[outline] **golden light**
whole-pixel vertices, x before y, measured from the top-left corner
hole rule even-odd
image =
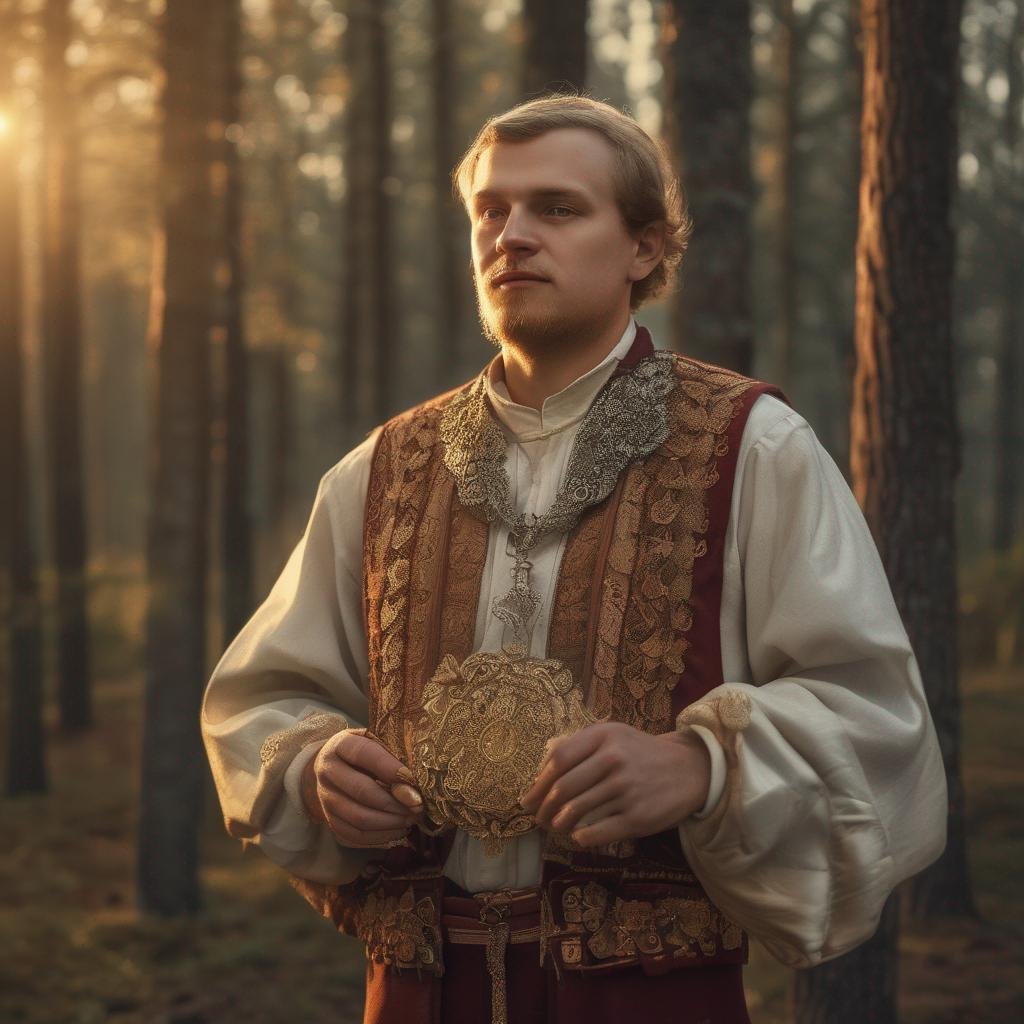
[[[6,138],[10,132],[11,124],[10,120],[6,114],[0,111],[0,139]]]

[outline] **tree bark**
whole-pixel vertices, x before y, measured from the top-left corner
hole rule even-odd
[[[55,566],[58,694],[61,728],[72,733],[92,726],[91,657],[87,607],[87,532],[81,442],[83,427],[81,415],[81,342],[79,146],[76,103],[70,89],[66,53],[72,37],[69,0],[48,0],[43,11],[44,44],[43,51],[44,186],[42,312],[49,477],[49,510]]]
[[[750,160],[750,108],[752,97],[750,0],[724,0],[716,4],[693,4],[680,0],[665,6],[669,21],[665,29],[668,88],[667,133],[677,156],[695,227],[683,265],[681,289],[674,300],[675,347],[689,355],[749,374],[753,357],[751,294],[751,223],[753,200]]]
[[[392,177],[391,140],[392,102],[388,7],[382,3],[370,7],[369,33],[370,85],[377,109],[371,123],[370,153],[372,169],[372,189],[369,197],[372,214],[371,290],[373,305],[373,326],[365,337],[372,347],[373,363],[373,419],[380,423],[393,413],[390,382],[397,342],[398,319],[394,292],[397,282],[393,264],[392,229],[392,196],[397,180]]]
[[[368,169],[367,153],[369,125],[372,113],[364,72],[366,24],[352,9],[342,41],[340,59],[349,83],[343,130],[344,170],[346,184],[341,237],[338,325],[338,372],[339,400],[345,447],[349,447],[356,437],[361,420],[360,396],[361,360],[360,331],[365,318],[364,310],[367,285],[363,255],[366,239],[366,196],[368,188]]]
[[[523,93],[526,99],[548,91],[582,91],[586,85],[587,49],[587,0],[561,0],[557,4],[547,0],[523,0],[522,13],[523,46],[522,57]]]
[[[872,938],[852,952],[815,968],[795,972],[794,980],[795,1024],[897,1024],[898,958],[897,952],[898,930],[898,899],[894,894],[886,902],[877,931]]]
[[[18,23],[18,6],[9,0],[0,9],[0,39],[8,43],[0,55],[0,108],[7,113],[0,131],[0,480],[7,496],[0,503],[0,608],[7,648],[5,687],[8,693],[6,791],[9,796],[44,792],[47,788],[44,732],[40,610],[34,541],[31,528],[30,481],[24,400],[25,380],[22,347],[23,340],[20,199],[17,158],[22,146],[10,72],[12,65],[10,40],[15,36]]]
[[[154,270],[151,321],[156,331],[149,344],[156,354],[155,414],[148,550],[150,605],[147,627],[146,692],[138,853],[139,900],[143,910],[166,916],[196,911],[200,905],[197,839],[206,766],[199,729],[199,712],[205,677],[205,634],[209,437],[209,340],[212,321],[214,231],[210,188],[209,98],[214,84],[210,72],[217,59],[211,45],[209,7],[205,0],[174,0],[163,17],[164,116],[161,145],[161,228]]]
[[[799,23],[792,0],[777,0],[778,38],[777,59],[781,84],[781,124],[779,150],[779,253],[778,276],[779,302],[775,381],[781,387],[791,389],[797,360],[799,321],[799,267],[797,257],[798,160],[797,141],[799,130],[799,101],[801,85],[801,57],[802,41]]]
[[[965,851],[959,757],[960,721],[956,669],[956,572],[953,498],[959,447],[953,385],[951,293],[955,258],[951,214],[956,178],[956,104],[961,0],[862,0],[865,65],[861,131],[862,171],[857,257],[855,336],[857,363],[851,419],[851,466],[854,489],[879,548],[895,598],[918,659],[945,761],[950,792],[950,842],[942,858],[912,882],[910,908],[924,915],[970,912],[972,906]],[[897,910],[892,896],[875,937],[857,949],[797,978],[797,1021],[802,1024],[897,1021]]]
[[[1018,521],[1021,464],[1024,459],[1024,433],[1020,413],[1022,344],[1024,340],[1024,309],[1021,304],[1024,291],[1024,248],[1020,240],[1020,223],[1011,206],[1004,221],[1006,237],[1002,247],[1003,273],[995,421],[994,426],[995,469],[993,539],[995,550],[1007,553],[1014,544]],[[1017,209],[1024,209],[1024,155],[1021,144],[1021,123],[1024,118],[1024,75],[1020,56],[1024,40],[1024,0],[1018,0],[1015,19],[1007,51],[1007,78],[1009,87],[1004,116],[1003,139],[1010,158],[1011,181],[1008,193],[1018,199]],[[1024,636],[1018,642],[1024,645]]]
[[[369,423],[381,422],[394,412],[390,382],[399,326],[395,297],[396,279],[392,244],[393,197],[399,184],[392,172],[391,135],[392,105],[388,30],[390,8],[386,5],[351,4],[342,57],[351,82],[345,128],[347,190],[343,250],[343,305],[340,315],[340,382],[342,410],[348,435],[362,434]]]
[[[222,555],[223,575],[222,608],[225,644],[233,639],[251,614],[253,605],[252,528],[248,497],[250,447],[249,430],[249,363],[243,319],[244,273],[242,250],[242,228],[244,197],[241,162],[237,145],[226,133],[230,126],[240,123],[243,85],[240,67],[241,10],[237,0],[225,4],[222,45],[224,74],[223,105],[224,136],[222,150],[226,170],[224,204],[224,257],[227,265],[228,281],[224,296],[225,351],[224,356],[224,455],[222,519]]]
[[[955,245],[951,217],[957,178],[956,104],[959,78],[958,57],[962,0],[892,2],[862,0],[865,55],[861,203],[857,258],[856,344],[857,359],[851,427],[851,466],[855,491],[873,530],[901,613],[917,657],[945,763],[950,804],[947,848],[940,859],[911,882],[909,909],[917,917],[974,913],[967,861],[964,796],[960,759],[961,715],[957,671],[956,624],[957,607],[954,494],[959,465],[959,437],[954,389],[952,314]]]
[[[437,226],[436,247],[438,295],[437,358],[435,365],[435,388],[439,391],[449,385],[452,367],[461,368],[461,317],[466,273],[459,265],[459,239],[465,228],[463,213],[453,198],[451,175],[456,158],[454,138],[454,118],[457,107],[453,81],[455,57],[454,35],[455,29],[450,0],[432,0],[432,57],[434,132],[434,167]]]

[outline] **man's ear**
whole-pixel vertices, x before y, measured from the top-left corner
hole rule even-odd
[[[664,252],[666,236],[666,224],[662,221],[653,221],[643,227],[634,237],[636,249],[627,278],[632,281],[642,280],[652,272],[661,260]]]

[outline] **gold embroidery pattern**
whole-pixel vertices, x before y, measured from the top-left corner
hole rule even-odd
[[[618,678],[622,640],[622,630],[628,604],[642,518],[642,507],[647,481],[639,465],[630,468],[624,485],[602,583],[602,597],[601,610],[597,624],[591,686],[588,705],[597,717],[604,719],[613,716],[612,701]]]
[[[447,586],[441,613],[439,651],[442,656],[450,654],[460,662],[472,653],[480,591],[488,544],[489,524],[473,515],[461,503],[455,502],[452,511],[447,568]]]
[[[548,637],[548,655],[564,663],[582,688],[585,682],[583,675],[593,587],[599,582],[594,578],[599,542],[608,507],[605,502],[593,509],[587,511],[568,538],[559,569],[556,591]]]
[[[398,968],[415,968],[436,973],[441,972],[441,933],[437,921],[438,916],[435,901],[429,896],[416,901],[411,884],[401,895],[386,895],[372,891],[368,893],[359,915],[358,933],[365,943],[367,959]]]
[[[642,955],[653,956],[667,952],[676,958],[714,957],[720,950],[730,951],[741,948],[742,932],[703,896],[698,898],[668,896],[652,900],[624,899],[613,895],[609,889],[595,882],[567,887],[562,896],[562,912],[567,928],[578,933],[595,960],[622,959]],[[582,958],[582,950],[572,950],[570,938],[570,949],[578,964]],[[563,956],[566,951],[566,940],[562,941]]]
[[[751,723],[752,704],[748,695],[740,690],[726,689],[714,697],[707,697],[684,708],[676,717],[676,730],[684,730],[693,725],[703,726],[711,731],[723,749],[727,768],[724,790],[714,810],[708,817],[698,821],[693,819],[688,827],[711,834],[725,814],[736,790],[740,735]]]
[[[419,709],[423,685],[437,664],[436,632],[438,607],[444,596],[440,591],[447,552],[448,519],[453,486],[450,481],[434,481],[429,474],[426,482],[426,491],[410,564],[409,599],[406,614],[405,641],[406,655],[402,687],[402,703],[403,743],[399,757],[405,762],[411,749],[410,738],[411,718]]]
[[[295,725],[267,736],[260,747],[260,760],[264,770],[272,770],[276,763],[280,763],[282,773],[301,749],[311,743],[330,738],[339,732],[349,728],[350,724],[342,715],[323,712],[313,714],[298,721]]]
[[[439,460],[433,459],[440,413],[451,396],[446,394],[386,425],[371,467],[371,488],[368,496],[364,534],[365,585],[368,651],[374,699],[370,701],[370,728],[387,748],[401,758],[404,752],[401,706],[406,678],[410,605],[413,555],[430,491],[428,479],[439,467]]]
[[[531,784],[542,759],[547,738],[570,733],[592,723],[569,671],[556,660],[540,660],[490,652],[473,654],[460,665],[450,654],[444,658],[424,691],[423,712],[414,729],[412,763],[428,817],[437,825],[460,827],[483,842],[487,853],[498,853],[508,839],[533,830],[536,821],[519,806],[518,799]]]
[[[690,602],[695,561],[705,555],[708,526],[707,492],[718,480],[716,461],[727,454],[727,432],[740,398],[755,382],[731,372],[679,357],[676,362],[677,385],[669,397],[670,434],[659,449],[641,465],[641,474],[629,481],[622,502],[632,510],[641,507],[630,590],[622,623],[618,662],[621,671],[612,696],[612,717],[653,733],[669,731],[672,724],[671,693],[685,668],[685,656],[689,646],[686,636],[694,621]],[[610,557],[613,592],[617,581],[613,575],[626,567]],[[617,615],[609,614],[611,627]]]

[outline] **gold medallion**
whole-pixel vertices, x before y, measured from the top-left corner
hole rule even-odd
[[[445,656],[424,690],[423,710],[413,729],[414,772],[428,818],[439,827],[457,826],[483,842],[487,854],[499,853],[507,840],[531,831],[537,823],[517,802],[534,781],[549,739],[569,734],[598,721],[585,708],[569,669],[558,660],[529,658],[515,651],[470,654],[461,665],[452,655]]]

